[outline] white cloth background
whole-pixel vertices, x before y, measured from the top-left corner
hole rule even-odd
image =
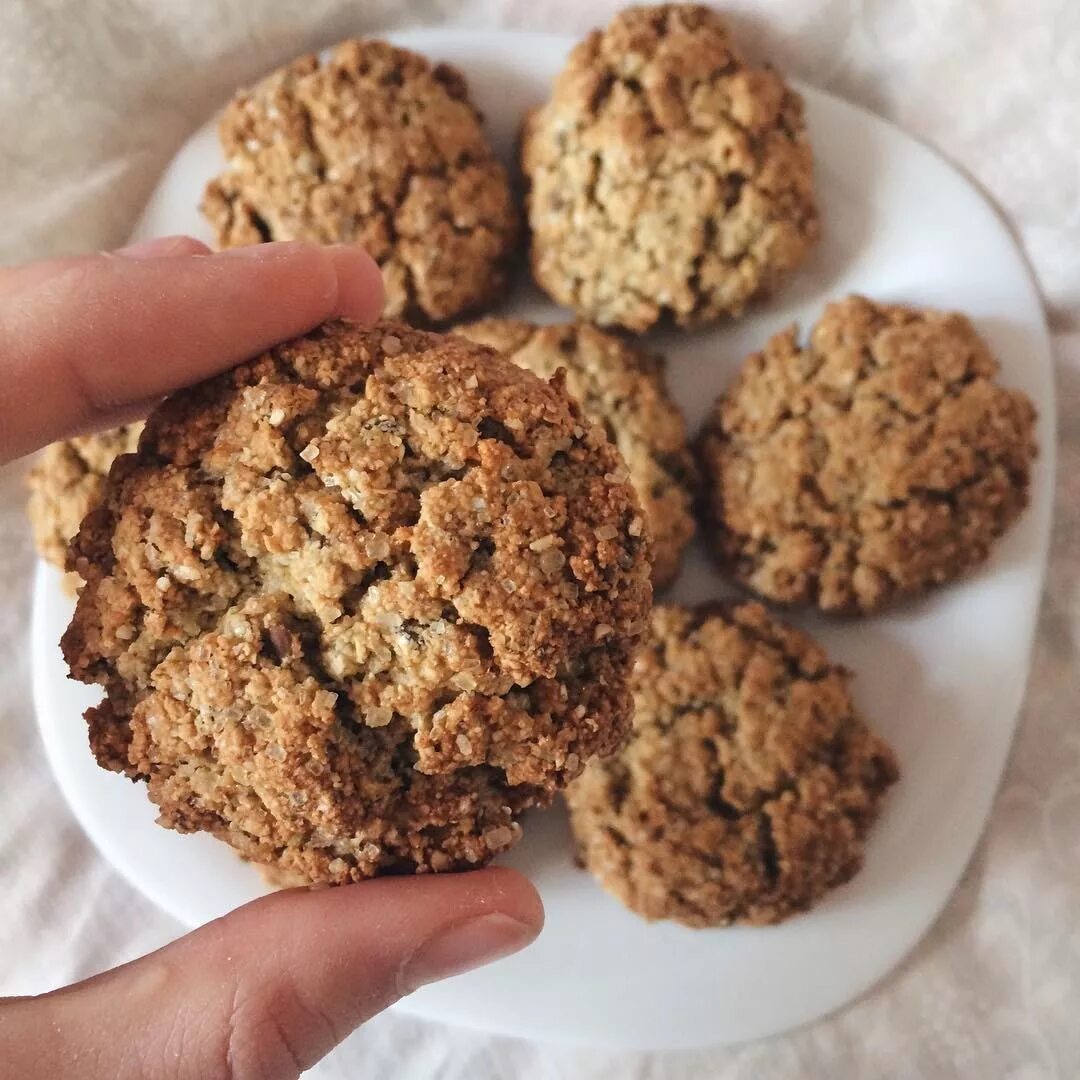
[[[1030,1080],[1080,1074],[1080,620],[1080,66],[1080,4],[1065,0],[735,0],[726,6],[743,41],[790,73],[868,106],[939,148],[983,185],[1012,225],[1037,274],[1054,329],[1060,400],[1061,450],[1052,561],[1024,717],[988,832],[956,896],[927,939],[885,984],[842,1014],[788,1036],[734,1049],[633,1056],[528,1044],[385,1016],[365,1027],[317,1070],[318,1076],[666,1080],[693,1078],[973,1077]],[[0,263],[121,243],[163,166],[186,135],[238,85],[298,52],[355,32],[442,21],[580,31],[603,20],[619,5],[609,0],[428,0],[398,5],[378,0],[218,0],[1,0],[0,13]],[[54,789],[33,724],[26,641],[32,552],[22,512],[21,466],[0,470],[0,994],[40,991],[116,964],[175,937],[180,928],[130,889],[93,851]]]

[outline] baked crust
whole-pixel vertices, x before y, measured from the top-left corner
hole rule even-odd
[[[664,318],[691,327],[740,313],[753,297],[770,292],[804,259],[819,235],[819,221],[814,197],[812,155],[805,128],[802,100],[773,70],[747,65],[735,50],[721,16],[704,5],[672,4],[627,9],[575,47],[554,85],[551,100],[528,117],[523,130],[521,159],[529,189],[527,203],[533,276],[553,299],[593,322],[643,332]]]
[[[660,606],[653,611],[651,640],[640,656],[634,674],[635,730],[619,754],[591,764],[567,792],[574,834],[583,863],[605,887],[631,909],[649,919],[673,919],[692,927],[775,923],[808,908],[832,888],[850,879],[862,865],[864,842],[898,770],[892,750],[870,731],[851,702],[847,674],[809,637],[770,618],[761,604],[745,603],[731,611]]]
[[[219,135],[228,168],[208,185],[201,206],[222,248],[280,239],[359,244],[379,262],[386,287],[386,315],[417,323],[440,322],[487,307],[504,292],[520,224],[505,171],[492,152],[460,71],[384,42],[366,39],[343,42],[322,63],[316,55],[302,56],[233,98],[220,119]]]
[[[679,572],[681,553],[695,532],[693,509],[696,492],[696,466],[688,446],[684,419],[666,389],[662,359],[586,323],[538,326],[519,319],[490,318],[455,328],[455,332],[494,349],[546,380],[563,368],[568,390],[590,417],[602,424],[623,458],[645,513],[645,522],[652,536],[654,588],[670,585]]]
[[[558,379],[548,384],[477,344],[386,322],[368,329],[334,322],[169,400],[150,417],[137,454],[118,461],[107,482],[101,507],[85,521],[72,547],[71,564],[87,581],[62,647],[75,678],[105,687],[105,701],[87,713],[91,745],[100,765],[145,781],[167,827],[214,832],[251,860],[315,881],[344,882],[381,873],[455,869],[480,864],[515,842],[520,810],[547,802],[594,754],[611,752],[624,737],[630,720],[629,672],[650,604],[648,544],[631,526],[642,514],[617,455],[598,427],[583,420]]]
[[[854,295],[828,306],[803,346],[794,327],[773,337],[761,352],[749,357],[732,387],[718,401],[700,441],[705,490],[711,504],[712,540],[722,566],[742,583],[769,600],[785,604],[811,603],[827,611],[864,613],[954,579],[985,560],[992,546],[1028,505],[1036,411],[1024,393],[1002,387],[994,380],[999,366],[969,320],[960,314],[876,303]]]

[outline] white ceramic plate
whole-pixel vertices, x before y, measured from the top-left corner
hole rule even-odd
[[[517,1036],[638,1047],[725,1043],[767,1035],[808,1022],[850,1001],[884,976],[918,940],[943,906],[979,838],[1005,761],[1021,703],[1045,564],[1051,505],[1055,414],[1050,351],[1040,304],[1022,258],[993,210],[964,178],[923,146],[875,117],[807,88],[808,121],[817,159],[825,238],[813,261],[776,299],[739,322],[691,335],[672,333],[653,340],[670,355],[670,383],[694,428],[742,356],[794,319],[807,326],[826,300],[857,290],[876,298],[962,309],[972,315],[1000,358],[1006,383],[1023,388],[1040,407],[1040,455],[1030,509],[977,575],[893,614],[860,623],[799,619],[857,673],[855,691],[860,706],[897,749],[904,773],[871,840],[865,870],[811,913],[776,928],[699,931],[642,922],[604,894],[587,874],[572,867],[562,812],[530,815],[524,840],[506,861],[531,875],[544,897],[548,925],[536,944],[505,962],[421,991],[397,1007],[425,1017]],[[71,611],[54,575],[44,567],[38,577],[34,615],[34,679],[41,729],[60,787],[95,844],[136,887],[187,925],[196,926],[265,891],[256,873],[207,836],[183,836],[158,828],[142,789],[94,766],[79,716],[95,694],[67,680],[56,644]],[[524,109],[542,99],[571,42],[559,37],[499,32],[425,31],[394,35],[395,41],[464,68],[499,151],[509,160]],[[184,232],[207,236],[195,208],[204,183],[222,164],[211,124],[194,134],[164,175],[138,229],[138,235]],[[693,551],[673,595],[694,602],[723,590],[700,551]],[[551,321],[561,314],[524,287],[509,309]]]

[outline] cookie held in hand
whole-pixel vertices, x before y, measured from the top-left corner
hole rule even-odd
[[[558,379],[549,384],[477,344],[388,322],[369,329],[333,322],[167,401],[149,419],[138,453],[119,462],[107,481],[101,508],[88,518],[73,545],[76,568],[88,581],[62,645],[74,678],[104,686],[106,700],[88,713],[91,746],[100,764],[146,783],[164,826],[212,832],[249,858],[311,881],[345,882],[384,873],[458,869],[481,864],[516,841],[521,810],[545,803],[594,756],[617,747],[630,723],[629,673],[650,605],[648,545],[634,527],[642,512],[616,452],[596,425],[586,422]]]

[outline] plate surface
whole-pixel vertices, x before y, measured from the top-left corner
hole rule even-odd
[[[1007,754],[1021,703],[1045,565],[1051,510],[1055,413],[1050,349],[1040,304],[1023,260],[1004,226],[977,191],[940,158],[893,126],[820,92],[804,89],[816,158],[825,238],[813,260],[776,299],[736,323],[705,332],[655,335],[650,342],[670,355],[669,380],[693,430],[746,353],[795,319],[807,328],[825,301],[856,290],[878,299],[958,308],[969,313],[1001,359],[1005,383],[1023,388],[1040,408],[1040,452],[1031,507],[980,573],[894,614],[857,623],[796,618],[856,672],[855,695],[864,712],[897,749],[904,774],[871,838],[865,870],[811,913],[776,928],[692,931],[668,924],[648,925],[625,910],[570,862],[565,819],[559,810],[527,817],[525,839],[505,861],[533,877],[547,905],[547,928],[533,947],[489,968],[426,988],[396,1007],[424,1017],[521,1037],[636,1047],[726,1043],[768,1035],[811,1021],[847,1003],[885,975],[915,944],[945,904],[981,833]],[[142,789],[95,767],[79,714],[97,695],[68,680],[56,644],[72,610],[51,569],[40,568],[34,607],[34,684],[41,730],[60,787],[97,848],[143,893],[189,926],[198,925],[265,891],[257,873],[208,836],[183,836],[158,828]],[[518,121],[527,107],[542,100],[571,43],[561,37],[503,32],[422,31],[391,35],[395,41],[464,69],[499,152],[510,161]],[[195,208],[204,183],[222,164],[211,123],[187,142],[163,177],[136,235],[187,232],[210,239]],[[699,601],[724,592],[700,550],[692,550],[672,597]],[[564,316],[523,285],[508,309],[548,321]]]

